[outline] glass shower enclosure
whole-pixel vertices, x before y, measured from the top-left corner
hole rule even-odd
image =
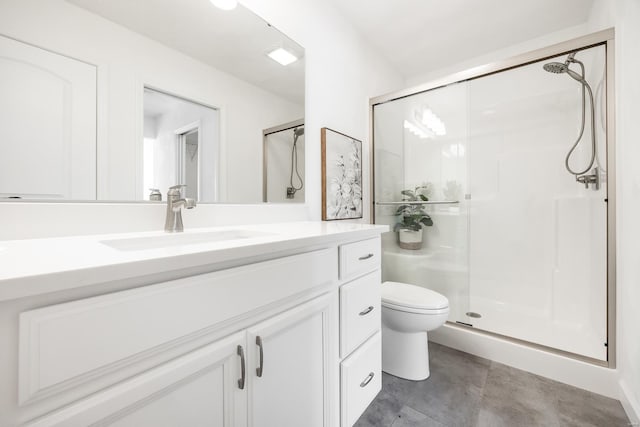
[[[599,364],[612,366],[609,342],[614,315],[609,297],[613,284],[611,259],[612,201],[612,160],[608,89],[612,72],[606,38],[601,33],[599,43],[572,42],[508,62],[486,73],[475,71],[424,87],[372,100],[374,171],[374,223],[391,225],[391,231],[383,235],[383,280],[403,282],[429,288],[446,296],[450,302],[449,324],[478,330]],[[402,218],[407,199],[414,194],[412,206],[420,206],[431,217],[433,225],[424,227],[422,244],[417,250],[400,247],[394,227]],[[569,153],[584,127],[579,144]]]

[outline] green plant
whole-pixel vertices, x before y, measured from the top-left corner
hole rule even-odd
[[[420,231],[423,226],[432,226],[433,222],[431,218],[425,210],[425,205],[421,204],[413,204],[407,203],[399,206],[396,211],[396,215],[400,216],[399,221],[394,227],[394,231],[397,231],[401,229],[416,231]],[[423,194],[424,190],[428,190],[428,186],[424,185],[416,187],[414,190],[405,190],[401,191],[403,198],[403,202],[414,202],[429,201],[428,197]]]

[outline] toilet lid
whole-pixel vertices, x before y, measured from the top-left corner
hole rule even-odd
[[[383,306],[386,303],[396,306],[427,310],[437,310],[449,307],[448,299],[444,296],[431,290],[418,286],[396,282],[384,282],[382,285],[381,293]]]

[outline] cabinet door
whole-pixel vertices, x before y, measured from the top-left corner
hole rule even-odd
[[[192,427],[207,426],[246,427],[247,383],[240,383],[242,375],[242,354],[245,350],[246,334],[241,332],[196,350],[57,412],[33,422],[29,426],[85,426],[89,425],[131,427],[149,426],[162,427],[188,426]],[[245,353],[244,360],[246,369],[246,357]]]
[[[325,295],[268,320],[249,329],[248,338],[251,357],[249,390],[249,425],[253,427],[320,427],[329,425],[328,403],[329,353],[329,311],[331,307],[331,299],[329,295]]]

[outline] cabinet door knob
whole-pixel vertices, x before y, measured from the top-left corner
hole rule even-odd
[[[373,253],[369,253],[369,254],[359,257],[358,259],[362,261],[362,260],[366,260],[373,257],[374,255]]]
[[[241,377],[238,381],[238,386],[240,390],[244,389],[245,385],[245,357],[243,348],[240,344],[237,347],[237,353],[241,360]]]
[[[364,380],[360,383],[360,387],[363,388],[367,386],[375,376],[374,372],[370,372]]]
[[[369,307],[359,313],[360,316],[364,316],[368,314],[372,311],[373,311],[374,307],[373,306],[369,306]]]
[[[264,362],[263,353],[263,344],[262,339],[260,336],[256,336],[256,345],[258,346],[259,350],[259,365],[256,369],[256,373],[257,377],[262,377],[263,373]]]

